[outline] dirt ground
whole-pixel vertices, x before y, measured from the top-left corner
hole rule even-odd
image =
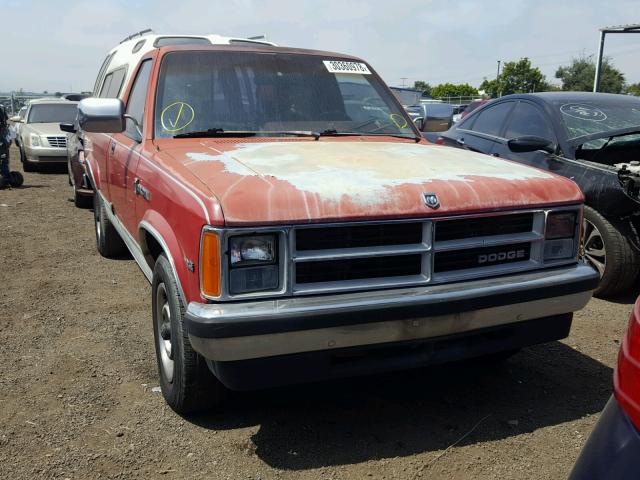
[[[567,340],[529,348],[499,366],[467,364],[244,394],[234,394],[223,409],[203,416],[184,418],[172,413],[154,387],[158,386],[151,325],[150,288],[133,260],[106,260],[96,253],[91,211],[74,208],[65,168],[27,175],[24,188],[0,191],[0,479],[60,478],[357,479],[565,479],[611,392],[612,369],[635,294],[614,302],[595,300],[575,316],[572,334]],[[18,152],[12,149],[12,166],[19,170]]]

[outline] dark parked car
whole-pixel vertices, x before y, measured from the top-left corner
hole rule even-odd
[[[600,272],[601,280],[595,294],[603,297],[615,295],[627,290],[636,280],[640,263],[640,98],[621,95],[569,92],[555,92],[506,96],[486,104],[442,134],[437,143],[497,156],[551,171],[572,179],[580,186],[587,200],[584,215],[584,256]]]
[[[570,476],[570,480],[603,480],[607,479],[626,480],[637,479],[640,471],[640,304],[640,297],[636,303],[630,318],[628,329],[621,345],[617,367],[614,374],[614,396],[609,400],[576,463]]]

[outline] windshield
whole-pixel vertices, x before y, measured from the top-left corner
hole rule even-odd
[[[62,122],[69,123],[74,123],[77,113],[77,104],[73,103],[68,104],[46,104],[32,105],[29,113],[29,117],[27,123],[58,123]]]
[[[233,52],[190,51],[169,53],[162,62],[157,92],[155,114],[155,137],[185,136],[191,132],[203,132],[215,130],[253,132],[267,136],[269,132],[288,132],[303,131],[344,133],[405,135],[413,139],[414,133],[404,113],[393,103],[392,98],[378,77],[371,73],[366,64],[310,55]]]
[[[640,100],[630,99],[623,99],[628,101],[589,103],[566,103],[558,105],[561,119],[567,130],[569,139],[601,133],[605,136],[607,132],[640,126]]]

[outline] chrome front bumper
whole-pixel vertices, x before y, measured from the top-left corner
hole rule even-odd
[[[67,148],[51,147],[47,146],[37,147],[29,146],[25,145],[24,149],[27,160],[31,162],[53,163],[58,161],[63,162],[67,161]],[[49,158],[46,160],[41,160],[40,157],[44,157]],[[50,160],[54,157],[58,157],[60,159]]]
[[[189,303],[186,314],[186,327],[193,348],[207,359],[215,361],[235,361],[298,353],[439,337],[577,311],[586,305],[599,279],[595,269],[580,263],[559,268],[449,284],[342,294],[287,298],[236,303],[214,304]]]

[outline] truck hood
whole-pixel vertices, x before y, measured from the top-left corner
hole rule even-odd
[[[568,179],[520,164],[462,150],[439,146],[397,142],[327,141],[253,142],[233,143],[216,140],[190,141],[163,145],[162,151],[181,163],[202,181],[220,203],[226,225],[247,225],[435,216],[581,202],[583,197],[578,187]],[[423,193],[435,193],[439,201],[437,209],[426,206]]]

